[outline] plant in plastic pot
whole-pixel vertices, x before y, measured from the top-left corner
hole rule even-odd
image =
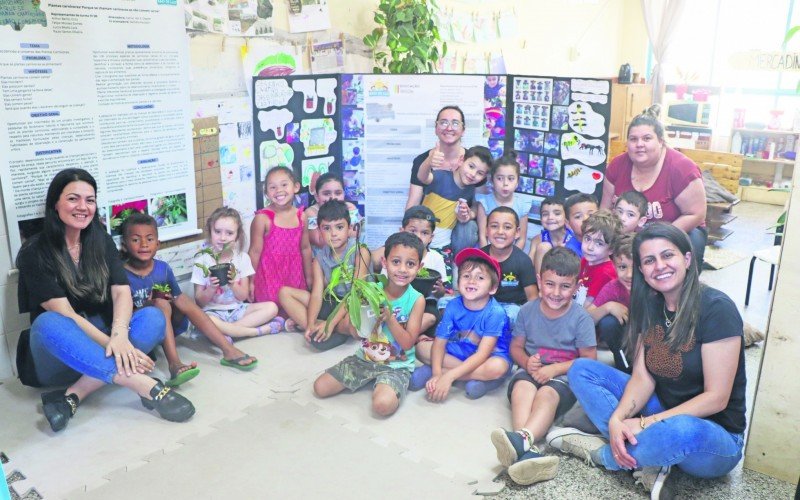
[[[411,286],[420,293],[424,297],[428,297],[431,293],[433,287],[437,280],[441,279],[441,275],[438,271],[426,268],[421,268],[415,279],[411,282]]]
[[[323,293],[338,303],[328,317],[325,328],[328,332],[332,328],[331,321],[339,311],[341,307],[346,307],[350,322],[362,338],[367,338],[381,326],[379,320],[382,306],[387,305],[388,301],[381,285],[386,283],[386,277],[372,273],[362,278],[356,277],[355,267],[348,263],[354,252],[359,251],[360,245],[355,245],[345,254],[337,266],[333,268],[330,280]],[[338,285],[350,283],[350,289],[341,297],[336,295],[335,290]],[[362,264],[369,267],[366,263]]]
[[[159,299],[160,298],[166,300],[171,300],[171,288],[169,284],[165,283],[161,283],[152,285],[151,294],[151,300]]]
[[[231,247],[227,243],[218,253],[211,247],[204,248],[195,254],[195,257],[202,255],[209,255],[215,263],[209,267],[201,263],[195,263],[195,266],[203,270],[204,276],[207,277],[211,276],[218,278],[220,287],[227,285],[229,282],[230,269],[235,269],[231,263],[221,263],[220,260],[222,255]]]

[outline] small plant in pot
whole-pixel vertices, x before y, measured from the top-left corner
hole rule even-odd
[[[355,245],[344,255],[341,261],[332,271],[330,280],[324,292],[328,296],[338,303],[329,316],[325,327],[328,332],[332,328],[331,321],[339,311],[341,307],[346,307],[351,323],[361,338],[367,338],[380,327],[381,306],[386,305],[388,301],[380,283],[385,285],[387,277],[371,273],[363,278],[357,278],[354,267],[348,263],[354,252],[358,251],[360,245]],[[350,290],[341,297],[336,295],[335,290],[337,286],[350,283]]]
[[[216,277],[219,281],[219,287],[226,286],[229,282],[229,275],[231,268],[235,269],[231,263],[224,263],[220,262],[221,256],[231,247],[227,244],[218,252],[211,247],[204,248],[195,254],[195,257],[202,255],[209,255],[215,263],[209,267],[201,263],[195,263],[194,265],[202,270],[205,277]]]
[[[170,300],[171,298],[171,289],[170,284],[164,283],[162,284],[153,284],[151,291],[151,300],[159,299]]]
[[[420,293],[424,297],[430,296],[434,285],[437,281],[441,279],[441,274],[436,270],[425,268],[421,268],[417,274],[416,278],[411,282],[411,286]]]

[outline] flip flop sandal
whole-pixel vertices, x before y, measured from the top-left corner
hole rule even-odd
[[[229,360],[224,358],[220,359],[220,364],[224,366],[235,368],[242,371],[249,371],[255,368],[258,364],[258,360],[247,354],[234,359]],[[255,359],[251,364],[245,365],[239,364],[244,361],[249,359]]]
[[[176,387],[196,377],[200,373],[200,369],[197,367],[184,370],[176,375],[171,374],[172,378],[166,381],[165,384],[168,387]]]

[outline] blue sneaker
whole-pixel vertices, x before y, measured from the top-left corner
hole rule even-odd
[[[427,382],[432,376],[432,368],[428,365],[423,365],[416,368],[413,372],[410,379],[409,384],[409,391],[418,391],[424,388]]]
[[[552,479],[557,475],[559,462],[559,458],[555,456],[543,456],[536,447],[532,447],[529,451],[522,455],[519,460],[508,468],[508,475],[516,484],[525,486]]]
[[[466,398],[474,400],[482,397],[489,392],[503,385],[505,377],[489,381],[470,380],[466,382],[465,388]]]
[[[491,440],[497,451],[497,457],[499,461],[504,467],[508,467],[519,460],[525,454],[524,447],[524,439],[522,435],[516,432],[512,432],[506,431],[502,428],[498,428],[491,432]]]

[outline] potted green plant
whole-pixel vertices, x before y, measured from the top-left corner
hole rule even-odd
[[[235,273],[235,269],[231,263],[221,263],[220,260],[222,255],[229,249],[230,245],[226,244],[219,252],[215,251],[212,246],[204,248],[195,254],[195,257],[202,255],[207,255],[211,257],[215,264],[210,266],[207,266],[201,263],[195,263],[194,265],[202,270],[205,277],[216,277],[219,281],[219,286],[226,286],[229,282],[229,271],[233,268]]]
[[[435,9],[438,8],[434,0],[381,0],[373,18],[378,27],[363,38],[364,44],[372,50],[375,62],[374,73],[428,73],[436,71],[438,62],[447,53],[447,44],[441,39],[436,22]]]
[[[381,312],[381,306],[388,303],[386,296],[381,285],[386,283],[386,276],[371,273],[363,278],[356,277],[355,268],[348,263],[354,253],[358,251],[361,245],[355,245],[346,252],[339,264],[333,268],[330,280],[323,293],[338,303],[329,316],[326,322],[326,330],[330,331],[332,320],[342,307],[346,307],[351,323],[361,338],[367,338],[380,327],[379,319]],[[335,292],[338,285],[350,283],[350,289],[342,297],[338,297]],[[368,267],[367,263],[362,264]]]
[[[441,278],[441,274],[436,270],[425,268],[421,268],[417,274],[416,278],[411,283],[412,287],[425,297],[430,295],[434,285]]]
[[[171,288],[169,284],[165,283],[159,283],[153,285],[151,291],[151,299],[153,300],[161,298],[161,299],[170,300]]]

